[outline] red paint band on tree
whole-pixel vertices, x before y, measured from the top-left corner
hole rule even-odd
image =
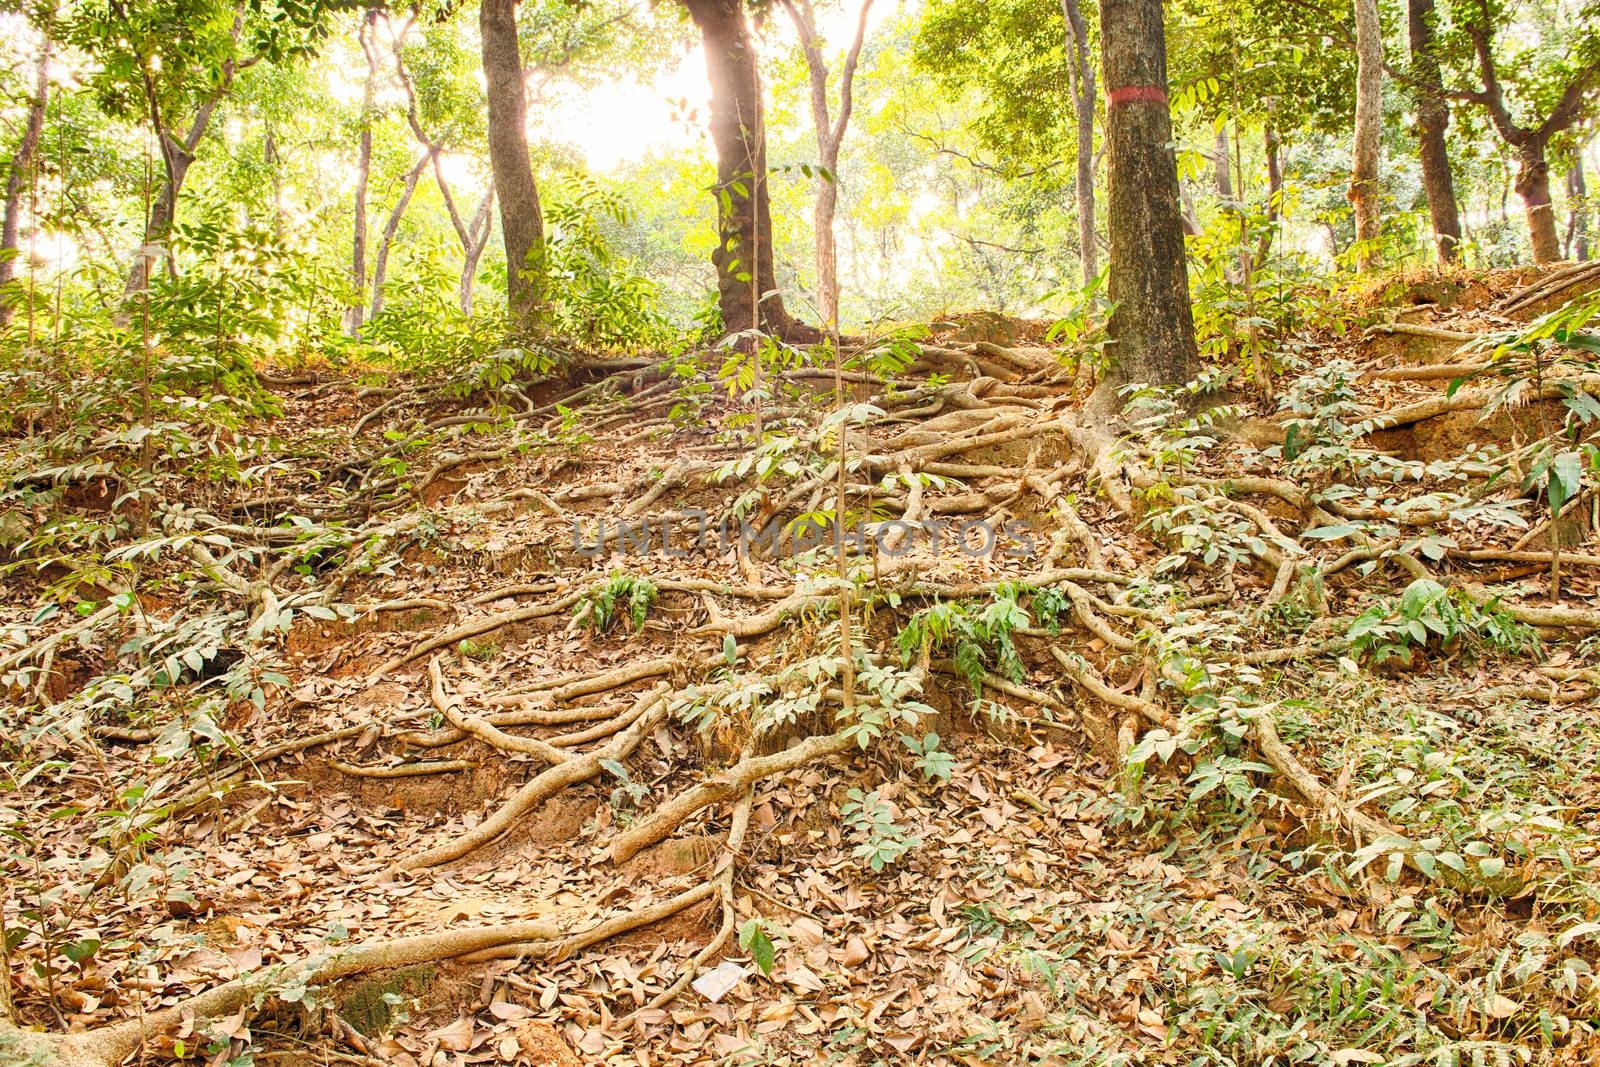
[[[1141,101],[1156,103],[1166,103],[1168,99],[1166,91],[1160,87],[1152,86],[1128,86],[1108,91],[1108,101],[1112,105]]]

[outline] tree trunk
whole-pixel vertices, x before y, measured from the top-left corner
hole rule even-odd
[[[1545,155],[1545,143],[1540,137],[1529,137],[1518,147],[1518,165],[1514,187],[1523,202],[1529,230],[1534,262],[1540,265],[1558,261],[1561,257],[1549,184],[1549,165]]]
[[[1569,208],[1569,221],[1567,231],[1567,257],[1575,261],[1586,261],[1589,257],[1588,223],[1589,207],[1587,201],[1587,191],[1581,151],[1577,151],[1567,173],[1567,188]]]
[[[1184,234],[1188,236],[1198,237],[1203,232],[1199,224],[1198,217],[1190,185],[1187,181],[1180,181],[1180,192],[1181,222]]]
[[[725,331],[733,335],[758,326],[755,303],[760,303],[759,326],[771,335],[802,343],[820,340],[821,332],[793,320],[777,290],[773,262],[762,94],[755,48],[745,16],[744,0],[682,0],[703,37],[709,81],[712,89],[710,125],[717,156],[717,182],[714,192],[718,207],[719,241],[712,257],[718,276],[718,297]]]
[[[284,162],[278,149],[273,130],[269,126],[265,133],[263,141],[263,153],[264,161],[272,177],[274,214],[274,233],[282,238],[286,231],[286,215],[284,204],[283,172]]]
[[[1459,263],[1462,233],[1451,165],[1447,151],[1446,134],[1450,113],[1442,93],[1442,80],[1434,40],[1436,17],[1434,0],[1408,0],[1408,33],[1414,76],[1420,87],[1417,96],[1417,130],[1423,179],[1441,263]]]
[[[363,93],[361,131],[359,140],[353,224],[352,256],[350,273],[353,302],[346,310],[345,333],[347,337],[359,337],[365,316],[364,297],[367,282],[366,263],[368,194],[373,146],[372,115],[379,68],[376,52],[371,36],[376,24],[378,10],[374,8],[368,12],[359,29],[358,38],[367,62],[367,75]]]
[[[840,109],[836,120],[831,117],[828,96],[829,72],[816,29],[813,9],[810,0],[784,0],[784,5],[799,33],[808,70],[811,108],[818,145],[820,164],[827,174],[818,176],[813,215],[819,315],[825,327],[837,330],[839,293],[834,225],[838,194],[838,161],[842,142],[853,108],[853,81],[864,40],[872,0],[863,0],[854,37],[840,73]]]
[[[491,169],[499,201],[502,234],[507,258],[508,314],[515,329],[528,330],[538,326],[543,317],[545,300],[544,238],[542,212],[527,145],[525,84],[515,17],[515,0],[480,0],[480,29],[488,108],[488,138]]]
[[[813,224],[815,235],[815,250],[818,312],[823,326],[831,329],[838,325],[839,287],[837,273],[837,252],[833,230],[837,204],[837,188],[834,181],[822,178],[818,183],[813,212]],[[836,174],[837,159],[830,163],[825,156],[821,164],[832,174]]]
[[[1264,149],[1268,174],[1268,194],[1267,213],[1269,222],[1276,222],[1282,210],[1283,175],[1281,165],[1281,145],[1280,136],[1275,126],[1268,124],[1264,130]]]
[[[1103,410],[1120,406],[1116,387],[1135,382],[1163,385],[1187,384],[1197,373],[1198,359],[1189,294],[1176,165],[1167,92],[1166,52],[1161,0],[1100,0],[1104,84],[1107,92],[1108,228],[1110,239],[1109,296],[1115,307],[1108,326],[1113,366],[1096,393],[1095,404]]]
[[[152,246],[164,243],[170,235],[175,216],[176,200],[182,189],[189,169],[220,97],[208,101],[197,111],[181,144],[168,136],[168,150],[162,153],[165,179],[160,186],[152,204],[144,241],[131,266],[125,288],[125,296],[142,291],[147,285],[152,264],[159,258],[166,258],[171,263],[170,254],[152,252]]]
[[[460,277],[458,295],[459,306],[463,314],[470,317],[473,311],[474,289],[480,257],[486,246],[490,230],[490,219],[495,197],[495,189],[492,179],[468,228],[468,240],[464,252],[464,260]]]
[[[1214,143],[1212,156],[1215,191],[1224,208],[1231,206],[1234,196],[1230,158],[1231,148],[1227,125],[1225,121],[1219,121],[1214,128]]]
[[[391,211],[379,241],[374,260],[371,306],[371,317],[375,318],[383,311],[388,259],[395,234],[423,173],[430,161],[432,154],[425,150],[406,175],[401,195]]]
[[[35,91],[31,100],[22,136],[8,166],[3,225],[0,232],[0,287],[10,283],[16,275],[16,253],[19,248],[20,223],[23,197],[41,136],[47,108],[49,91],[48,70],[52,42],[46,37],[37,63]],[[0,326],[10,322],[14,308],[10,301],[0,302]]]
[[[1280,137],[1270,118],[1264,129],[1264,152],[1267,166],[1268,188],[1266,211],[1266,225],[1258,240],[1252,270],[1257,269],[1266,262],[1277,233],[1277,225],[1282,211],[1283,185]]]
[[[1094,122],[1096,86],[1086,23],[1078,0],[1061,0],[1061,6],[1068,29],[1067,54],[1069,81],[1076,123],[1076,171],[1075,184],[1080,264],[1083,284],[1088,287],[1098,275],[1095,216],[1094,165]]]
[[[1347,194],[1355,213],[1358,268],[1364,271],[1376,269],[1380,264],[1380,212],[1378,176],[1382,119],[1382,42],[1376,0],[1354,0],[1358,64],[1356,86],[1352,180]]]
[[[177,200],[187,174],[217,106],[230,91],[238,68],[233,57],[223,61],[220,82],[197,109],[180,141],[175,131],[163,121],[147,72],[145,86],[148,115],[162,159],[165,180],[151,208],[144,234],[144,241],[134,259],[125,286],[125,298],[148,287],[151,266],[158,257],[151,246],[167,241],[175,217]],[[233,41],[238,42],[244,26],[243,13],[235,14],[232,30]],[[169,271],[176,269],[171,256],[166,254]]]

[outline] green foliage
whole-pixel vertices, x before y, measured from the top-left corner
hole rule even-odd
[[[910,835],[895,822],[893,809],[877,791],[865,792],[852,786],[848,791],[846,804],[840,809],[846,823],[859,840],[851,854],[864,862],[873,872],[880,872],[895,865],[909,852],[921,844],[921,839]]]
[[[1192,465],[1203,454],[1216,446],[1219,439],[1213,428],[1217,422],[1237,416],[1240,409],[1232,405],[1199,406],[1205,399],[1221,391],[1234,376],[1228,368],[1206,370],[1194,381],[1181,386],[1153,386],[1136,383],[1122,388],[1121,393],[1131,432],[1124,435],[1126,440],[1147,451],[1156,468],[1176,467],[1179,471]]]
[[[631,208],[617,191],[582,177],[572,177],[559,184],[547,198],[546,217],[549,229],[545,251],[547,274],[553,298],[552,325],[557,333],[597,347],[629,349],[663,347],[675,335],[659,308],[656,284],[631,270],[631,265],[612,250],[615,232],[631,220]]]
[[[971,123],[984,149],[1001,154],[1011,168],[1020,172],[1031,162],[1053,162],[1070,155],[1075,136],[1071,108],[1062,91],[1068,83],[1065,22],[1059,6],[1015,2],[978,4],[969,0],[942,0],[929,6],[920,23],[912,56],[916,66],[932,75],[952,96],[971,91],[977,113]],[[1098,27],[1093,3],[1082,8],[1096,37]]]
[[[1346,332],[1350,322],[1326,279],[1327,267],[1302,253],[1285,250],[1280,230],[1279,212],[1295,207],[1296,188],[1287,188],[1253,201],[1229,201],[1200,233],[1187,239],[1197,344],[1207,364],[1234,369],[1262,384],[1315,345],[1318,331]],[[1197,152],[1188,152],[1181,161],[1191,179],[1198,180],[1211,162]]]
[[[600,767],[620,783],[612,790],[609,800],[613,809],[636,808],[649,796],[649,786],[636,780],[632,777],[625,764],[613,759],[601,759]]]
[[[1396,599],[1380,602],[1355,619],[1346,634],[1354,654],[1369,657],[1375,665],[1394,658],[1410,662],[1413,651],[1437,646],[1452,651],[1457,645],[1480,646],[1509,654],[1522,652],[1539,646],[1535,631],[1495,608],[1494,602],[1483,607],[1460,590],[1451,590],[1430,579],[1416,579]]]
[[[915,767],[927,782],[949,782],[955,766],[954,758],[945,750],[940,747],[940,737],[935,733],[930,732],[920,739],[908,734],[900,734],[901,741],[915,757]]]
[[[1026,670],[1015,643],[1014,631],[1031,626],[1031,617],[1019,601],[1031,591],[1015,583],[1006,583],[997,590],[989,603],[976,610],[966,602],[938,602],[913,614],[894,638],[904,663],[948,649],[955,668],[980,692],[984,675],[991,670],[1013,682],[1022,682]],[[1060,614],[1054,599],[1046,599],[1054,614]]]
[[[233,224],[220,209],[206,212],[201,220],[176,222],[168,245],[184,267],[176,276],[159,273],[152,279],[149,313],[152,326],[169,352],[201,364],[213,361],[235,377],[222,380],[225,391],[236,394],[254,385],[254,366],[280,359],[294,365],[338,347],[340,300],[347,283],[295,247],[283,232],[255,223]]]
[[[1600,335],[1585,330],[1600,314],[1600,296],[1592,295],[1571,301],[1522,328],[1491,335],[1475,347],[1489,349],[1489,366],[1480,374],[1500,379],[1489,411],[1512,408],[1524,403],[1537,403],[1547,387],[1553,389],[1562,409],[1560,421],[1552,426],[1542,406],[1538,409],[1543,437],[1521,453],[1520,489],[1545,500],[1550,517],[1560,516],[1569,502],[1600,482],[1600,403],[1585,380],[1600,349]],[[1452,395],[1466,379],[1451,382]]]
[[[585,593],[575,610],[573,620],[574,627],[588,629],[598,634],[606,632],[615,622],[624,621],[635,631],[641,630],[659,590],[649,578],[618,570]]]

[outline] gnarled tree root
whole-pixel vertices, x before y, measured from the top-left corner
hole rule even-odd
[[[671,799],[650,816],[615,838],[607,856],[616,865],[625,862],[640,851],[665,839],[686,819],[710,805],[735,799],[754,783],[764,778],[785,773],[844,752],[855,746],[855,736],[842,732],[812,737],[779,753],[746,758]]]
[[[396,871],[420,870],[453,861],[496,840],[511,829],[517,821],[549,797],[569,786],[596,776],[602,769],[602,762],[608,760],[620,761],[632,753],[649,733],[666,716],[668,687],[664,683],[643,696],[640,701],[648,702],[649,709],[639,714],[629,727],[603,747],[582,755],[562,754],[565,760],[550,767],[520,787],[508,801],[480,824],[442,844],[407,857],[393,866]]]
[[[558,920],[531,920],[423,934],[335,949],[322,955],[265,968],[204,991],[167,1008],[87,1032],[62,1035],[26,1031],[0,1019],[0,1062],[39,1067],[115,1067],[153,1038],[185,1021],[217,1018],[269,997],[277,990],[289,986],[323,985],[361,974],[459,958],[470,961],[509,955],[558,961],[599,942],[665,919],[712,895],[723,883],[713,880],[664,900],[609,918],[572,934]]]
[[[372,971],[404,967],[448,959],[509,943],[552,940],[563,936],[562,927],[546,919],[425,934],[338,949],[320,956],[266,968],[227,982],[159,1011],[83,1033],[60,1035],[25,1031],[0,1021],[0,1061],[43,1067],[114,1067],[152,1038],[190,1018],[201,1019],[221,1017],[290,984],[320,985]]]

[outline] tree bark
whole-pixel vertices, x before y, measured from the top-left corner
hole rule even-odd
[[[358,38],[367,63],[367,76],[363,92],[361,131],[359,141],[353,223],[352,255],[350,272],[353,301],[346,311],[345,335],[354,338],[359,337],[365,318],[364,296],[367,282],[366,260],[368,193],[373,146],[372,117],[379,67],[375,46],[371,38],[376,25],[378,10],[374,8],[368,12],[359,29]]]
[[[1549,165],[1545,155],[1546,144],[1542,138],[1530,137],[1517,147],[1518,166],[1514,187],[1523,202],[1529,231],[1533,257],[1535,264],[1545,264],[1561,260],[1561,250],[1556,228],[1549,178]]]
[[[1214,142],[1212,155],[1214,183],[1215,192],[1225,209],[1231,206],[1235,196],[1233,187],[1230,157],[1231,151],[1230,138],[1225,120],[1219,120],[1214,129]]]
[[[725,331],[731,335],[758,327],[775,336],[800,343],[819,341],[822,333],[791,318],[777,289],[773,261],[762,92],[754,42],[750,34],[742,0],[682,0],[702,36],[712,94],[710,124],[717,155],[717,181],[714,191],[718,208],[719,240],[712,257],[718,276],[718,298]]]
[[[231,55],[222,64],[220,81],[196,110],[180,140],[178,133],[168,126],[159,106],[151,73],[147,68],[143,72],[148,115],[163,164],[164,182],[151,207],[142,245],[133,260],[125,286],[125,298],[148,287],[151,266],[158,257],[151,247],[167,240],[175,219],[177,200],[187,174],[217,106],[230,91],[240,65]],[[244,25],[243,14],[236,14],[230,35],[235,43],[240,39]],[[176,269],[170,254],[165,254],[169,270]]]
[[[8,165],[3,223],[0,229],[0,287],[15,279],[23,200],[45,120],[49,93],[48,68],[52,44],[47,36],[42,45],[36,69],[35,92],[29,103],[29,108],[22,135]],[[10,322],[15,309],[11,301],[0,302],[0,326]]]
[[[1264,129],[1264,152],[1267,166],[1268,182],[1268,192],[1266,208],[1266,226],[1258,241],[1252,271],[1265,264],[1277,234],[1278,222],[1282,211],[1283,191],[1283,177],[1281,163],[1281,145],[1280,136],[1270,117]]]
[[[488,219],[494,202],[495,181],[492,175],[485,195],[472,219],[464,221],[444,171],[442,158],[453,132],[448,130],[436,136],[429,134],[423,124],[414,84],[405,59],[404,44],[416,17],[414,10],[394,40],[393,55],[397,76],[406,98],[406,119],[415,139],[431,160],[434,178],[451,224],[462,250],[464,259],[458,287],[458,305],[464,314],[470,315],[473,301],[472,287],[476,277],[478,263],[489,233]]]
[[[1076,160],[1075,193],[1077,213],[1080,267],[1084,286],[1090,286],[1098,275],[1098,252],[1096,242],[1094,172],[1094,116],[1096,104],[1096,81],[1090,51],[1087,26],[1078,0],[1061,0],[1061,7],[1068,30],[1067,53],[1069,84],[1076,124]]]
[[[272,177],[274,214],[274,233],[280,237],[284,236],[287,222],[284,204],[283,172],[284,162],[278,148],[273,129],[269,126],[265,132],[263,143],[263,153],[264,161]]]
[[[1107,95],[1108,227],[1110,238],[1109,296],[1115,306],[1108,326],[1113,366],[1096,392],[1095,405],[1103,410],[1120,406],[1116,388],[1134,382],[1173,386],[1193,380],[1199,366],[1188,286],[1178,181],[1167,92],[1166,50],[1161,0],[1100,0],[1103,74]]]
[[[1446,137],[1450,114],[1442,94],[1442,78],[1434,38],[1436,15],[1434,0],[1408,0],[1408,37],[1417,92],[1417,130],[1424,185],[1441,263],[1459,263],[1462,231]]]
[[[473,312],[474,289],[479,261],[486,246],[491,229],[490,220],[495,198],[495,189],[492,178],[468,228],[468,237],[459,284],[458,301],[462,314],[470,317]]]
[[[1567,173],[1567,188],[1569,208],[1569,217],[1566,242],[1568,258],[1577,261],[1586,261],[1589,257],[1589,241],[1588,236],[1589,210],[1582,154],[1581,150],[1576,152]]]
[[[529,155],[526,130],[526,91],[515,16],[516,0],[480,0],[480,29],[488,108],[488,136],[491,170],[499,201],[502,234],[507,258],[508,314],[516,330],[536,329],[544,318],[545,292],[544,231],[541,206]]]
[[[1277,128],[1269,123],[1264,130],[1264,151],[1267,164],[1268,178],[1268,196],[1267,213],[1269,222],[1275,222],[1281,213],[1282,207],[1283,174],[1281,164],[1281,141]]]
[[[1352,179],[1347,195],[1354,207],[1355,214],[1358,268],[1364,271],[1376,269],[1380,264],[1380,193],[1378,178],[1382,116],[1382,40],[1376,0],[1354,0],[1358,67],[1356,85]]]
[[[872,0],[863,0],[854,37],[840,72],[840,109],[836,119],[831,116],[828,98],[828,70],[815,24],[814,11],[810,0],[784,0],[784,6],[800,35],[808,70],[811,112],[818,142],[819,162],[827,174],[818,176],[813,218],[815,235],[818,308],[823,325],[830,329],[837,329],[839,292],[834,227],[838,193],[838,162],[841,144],[853,110],[853,81],[863,45]]]
[[[381,236],[375,255],[372,286],[371,317],[377,317],[383,311],[388,259],[395,234],[423,173],[433,156],[427,149],[406,174],[401,195],[391,211]]]
[[[152,264],[160,257],[171,263],[170,254],[152,252],[152,246],[165,242],[170,235],[175,216],[176,202],[214,111],[222,96],[221,91],[205,102],[196,112],[183,139],[179,142],[168,130],[157,136],[168,142],[162,154],[164,179],[152,203],[144,243],[134,258],[125,287],[125,295],[137,294],[147,286]]]

